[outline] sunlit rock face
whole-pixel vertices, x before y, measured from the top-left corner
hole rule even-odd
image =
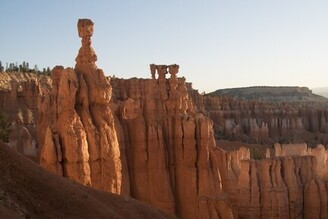
[[[152,204],[182,218],[233,218],[228,196],[223,192],[217,158],[214,153],[216,146],[213,134],[212,121],[202,114],[195,112],[193,104],[187,92],[184,78],[176,78],[178,65],[151,65],[151,69],[155,70],[156,74],[152,71],[152,79],[115,79],[111,81],[113,89],[113,97],[118,106],[117,114],[122,125],[130,175],[131,193],[133,197]],[[166,79],[165,74],[170,74],[170,78]]]
[[[327,181],[326,170],[327,152],[321,144],[314,148],[308,148],[306,144],[292,145],[283,145],[277,144],[275,147],[275,153],[269,158],[258,160],[254,160],[250,159],[250,153],[249,149],[244,148],[234,151],[226,152],[220,149],[216,150],[216,154],[220,162],[219,167],[222,179],[223,190],[227,192],[230,197],[237,215],[241,218],[327,218]]]
[[[52,70],[52,88],[39,93],[38,110],[39,114],[38,133],[38,141],[42,148],[40,155],[41,165],[50,171],[78,182],[105,191],[130,196],[150,204],[170,214],[185,218],[327,218],[327,153],[323,145],[310,149],[304,144],[284,145],[276,143],[273,154],[268,153],[265,160],[252,160],[248,149],[244,148],[227,152],[217,147],[214,136],[213,121],[205,115],[210,115],[214,122],[214,127],[221,129],[237,138],[245,138],[260,143],[273,143],[273,135],[287,133],[291,130],[315,130],[325,133],[326,113],[302,111],[297,113],[293,108],[285,108],[278,110],[263,106],[256,102],[230,102],[226,100],[206,99],[193,90],[183,77],[178,77],[179,65],[150,65],[150,79],[130,79],[106,78],[101,70],[95,64],[97,58],[91,46],[91,37],[93,33],[93,22],[87,19],[83,19],[78,22],[79,35],[82,39],[82,46],[76,58],[75,69],[58,66]],[[285,113],[287,117],[280,120],[281,113]]]
[[[52,70],[53,89],[49,94],[44,93],[39,103],[40,119],[39,140],[42,147],[40,158],[42,166],[55,173],[95,188],[119,194],[130,195],[135,198],[148,203],[180,218],[233,218],[230,201],[222,189],[221,178],[218,168],[218,161],[213,151],[216,147],[214,139],[211,120],[203,115],[195,112],[193,103],[189,97],[185,83],[185,79],[176,77],[179,69],[179,65],[151,65],[151,71],[155,76],[151,79],[112,79],[111,82],[95,64],[97,58],[91,46],[91,38],[93,31],[93,24],[91,20],[83,19],[78,22],[79,35],[82,39],[82,46],[76,59],[75,69],[58,66]],[[170,78],[166,78],[166,74],[170,74]]]
[[[39,105],[40,117],[40,125],[43,131],[40,135],[43,145],[41,153],[41,165],[54,172],[74,180],[83,184],[92,186],[99,189],[120,194],[129,194],[129,186],[128,173],[125,164],[126,162],[125,155],[121,153],[121,149],[118,142],[118,135],[112,112],[110,108],[111,90],[111,86],[101,69],[98,69],[95,63],[96,59],[95,53],[91,46],[91,37],[93,33],[93,21],[86,19],[80,19],[78,23],[78,31],[79,35],[82,39],[82,46],[76,59],[76,64],[75,69],[58,66],[52,70],[52,80],[53,88],[51,94],[42,98]]]

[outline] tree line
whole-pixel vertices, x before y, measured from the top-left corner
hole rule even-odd
[[[33,68],[30,67],[28,62],[23,61],[21,64],[16,63],[18,62],[12,63],[6,63],[6,64],[4,67],[1,61],[0,62],[0,72],[22,72],[37,73],[41,74],[41,73],[45,74],[50,75],[51,71],[50,67],[44,68],[41,71],[38,66],[39,65],[34,65]]]

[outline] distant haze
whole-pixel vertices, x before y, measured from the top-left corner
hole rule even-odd
[[[328,98],[328,87],[322,87],[320,88],[313,88],[312,91],[314,93],[325,97]]]
[[[325,97],[319,96],[313,93],[309,88],[305,87],[295,87],[278,86],[274,87],[264,86],[258,86],[254,87],[245,87],[241,88],[221,89],[215,91],[206,95],[215,96],[228,96],[239,99],[245,99],[250,100],[255,99],[263,101],[276,102],[306,102],[310,101],[321,102],[326,102],[328,101]]]

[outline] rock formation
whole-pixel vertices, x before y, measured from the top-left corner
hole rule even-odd
[[[8,118],[9,132],[9,145],[21,153],[35,159],[37,155],[37,131],[38,109],[37,104],[38,98],[42,91],[50,89],[50,83],[49,78],[45,76],[40,76],[30,73],[13,72],[9,73],[4,72],[0,74],[0,111],[3,111]]]
[[[52,72],[52,78],[53,88],[50,96],[44,96],[41,100],[40,107],[40,126],[44,131],[40,133],[40,143],[42,144],[41,159],[41,165],[57,174],[62,175],[86,185],[90,185],[95,188],[119,194],[129,194],[129,182],[125,162],[125,154],[120,153],[125,147],[120,148],[116,126],[112,112],[110,108],[111,90],[109,82],[105,77],[101,69],[98,69],[95,64],[96,56],[91,46],[91,37],[93,33],[93,24],[91,20],[85,19],[81,19],[78,23],[78,31],[79,35],[82,39],[82,46],[76,59],[76,64],[75,69],[67,68],[65,69],[60,66],[55,67]]]
[[[208,94],[208,95],[213,96],[227,96],[239,99],[254,100],[258,100],[268,102],[323,102],[327,102],[328,99],[318,95],[314,94],[308,87],[288,86],[254,86],[252,87],[233,88],[221,89],[217,90]]]
[[[158,79],[131,79],[127,80],[119,79],[112,80],[113,94],[115,100],[120,106],[117,112],[123,128],[130,175],[131,195],[138,199],[154,205],[172,214],[176,214],[181,218],[232,218],[230,207],[226,194],[222,191],[221,178],[218,168],[218,161],[213,152],[216,147],[213,134],[212,123],[207,117],[194,111],[185,86],[185,79],[176,77],[179,65],[154,65],[158,74]],[[166,80],[167,68],[171,76]]]
[[[275,144],[274,146],[274,150],[275,156],[279,157],[294,156],[312,156],[316,158],[316,172],[319,178],[325,181],[328,180],[328,171],[327,164],[328,158],[328,152],[323,145],[317,145],[317,147],[313,148],[308,147],[306,144]]]
[[[271,145],[276,142],[285,143],[307,143],[313,146],[320,144],[328,145],[328,117],[327,104],[323,103],[319,104],[313,103],[299,104],[301,103],[271,103],[265,102],[239,100],[226,97],[216,96],[214,97],[194,95],[194,99],[203,98],[202,102],[198,101],[198,108],[203,109],[213,121],[215,133],[217,138],[227,140],[242,141],[246,143],[266,144]]]
[[[95,64],[97,57],[91,46],[91,37],[93,33],[93,22],[87,19],[81,19],[78,23],[78,32],[83,42],[76,59],[75,69],[58,66],[52,70],[52,86],[47,78],[25,73],[0,73],[0,109],[8,113],[10,124],[9,146],[26,155],[36,156],[39,144],[42,149],[40,153],[40,164],[51,172],[97,189],[119,194],[133,197],[182,218],[328,218],[327,207],[328,176],[327,159],[328,153],[325,148],[328,142],[328,112],[325,104],[275,103],[239,100],[225,97],[210,97],[201,95],[182,77],[178,77],[179,66],[150,64],[150,79],[109,79]],[[244,147],[234,151],[225,151],[216,146],[215,138],[270,145],[277,142],[272,153],[266,153],[266,159],[252,160],[252,152]],[[305,142],[312,146],[321,142],[316,148],[309,148]],[[36,131],[39,137],[36,142]],[[38,120],[38,126],[34,123]]]
[[[290,149],[287,145],[276,145],[276,155],[271,158],[256,160],[250,160],[249,150],[245,148],[241,148],[237,151],[227,152],[217,149],[216,153],[220,160],[219,168],[222,178],[223,189],[228,192],[235,207],[236,213],[240,218],[327,218],[327,196],[326,171],[326,150],[320,145],[314,149],[308,148],[304,145],[291,145]],[[301,156],[294,156],[299,153]]]
[[[41,157],[41,165],[47,169],[59,175],[64,176],[86,185],[99,189],[119,194],[128,195],[157,207],[172,215],[176,215],[181,218],[233,218],[230,202],[227,194],[223,192],[217,158],[213,152],[216,147],[211,120],[200,113],[195,112],[193,103],[188,94],[184,78],[177,77],[179,65],[150,65],[152,79],[131,79],[127,80],[117,79],[109,81],[95,64],[96,56],[91,46],[91,38],[93,31],[93,24],[91,20],[83,19],[78,22],[79,35],[82,39],[82,46],[76,59],[75,69],[58,66],[52,70],[53,89],[50,94],[45,93],[40,99],[39,108],[39,141],[42,146]],[[170,78],[165,78],[169,72]]]

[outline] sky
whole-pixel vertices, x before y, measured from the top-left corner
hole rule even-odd
[[[92,44],[98,57],[97,66],[103,69],[106,75],[122,78],[150,78],[149,64],[180,64],[179,77],[185,76],[188,81],[193,83],[193,87],[201,92],[208,92],[224,88],[255,86],[306,86],[311,88],[328,87],[328,0],[322,0],[182,0],[59,0],[0,0],[0,61],[4,63],[28,61],[31,67],[37,64],[40,69],[48,66],[52,68],[57,65],[74,68],[75,59],[81,44],[76,25],[79,18],[89,18],[95,23]]]

